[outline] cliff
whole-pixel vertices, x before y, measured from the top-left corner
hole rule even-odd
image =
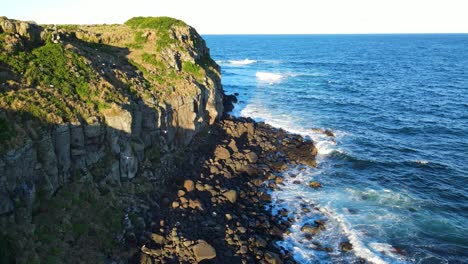
[[[97,260],[99,255],[124,254],[115,250],[120,230],[127,225],[146,224],[134,213],[146,209],[137,207],[138,200],[158,193],[176,171],[185,148],[196,134],[209,128],[223,114],[223,93],[220,81],[220,69],[210,57],[204,41],[193,28],[181,21],[169,18],[134,18],[121,25],[78,26],[74,25],[52,26],[40,26],[33,23],[13,20],[2,17],[0,21],[0,249],[0,257],[6,261],[15,259],[19,263],[43,262],[52,263]]]

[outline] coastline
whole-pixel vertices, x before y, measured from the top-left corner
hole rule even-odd
[[[286,218],[287,212],[283,211],[277,215],[273,215],[269,205],[272,201],[271,191],[284,185],[281,174],[290,165],[307,164],[304,166],[315,166],[316,149],[312,141],[306,141],[300,136],[245,118],[226,117],[212,128],[196,137],[190,149],[192,164],[184,164],[193,169],[181,175],[164,198],[146,241],[141,246],[140,263],[181,262],[195,263],[208,258],[213,263],[296,263],[291,253],[276,244],[288,230],[295,218]],[[325,227],[323,222],[317,222],[315,226],[308,226],[305,231],[311,234]],[[311,188],[317,188],[316,183],[312,183]],[[307,205],[303,210],[311,210]]]

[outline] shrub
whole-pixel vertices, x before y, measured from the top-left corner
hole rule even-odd
[[[136,29],[137,28],[147,28],[159,30],[167,30],[171,28],[173,26],[186,26],[186,25],[183,21],[176,19],[168,17],[136,17],[132,18],[125,22],[125,25],[129,26]]]
[[[125,25],[129,26],[135,29],[143,29],[141,28],[155,29],[157,32],[158,40],[156,43],[156,49],[159,51],[168,46],[176,43],[176,40],[171,37],[169,30],[174,26],[187,26],[183,21],[168,17],[135,17],[125,22]]]

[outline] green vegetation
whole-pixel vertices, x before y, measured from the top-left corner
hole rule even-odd
[[[52,85],[56,87],[66,95],[77,94],[83,100],[89,96],[90,92],[88,84],[92,76],[92,70],[80,56],[70,51],[64,50],[61,45],[54,44],[50,42],[32,51],[34,56],[30,63],[30,65],[26,71],[25,76],[30,85]]]
[[[202,68],[198,65],[188,61],[185,61],[183,64],[183,70],[188,73],[192,75],[198,80],[203,80],[204,74],[204,72]]]
[[[168,30],[173,26],[186,26],[186,25],[183,21],[176,19],[168,17],[134,17],[125,22],[124,24],[131,27],[136,29],[139,28],[147,28],[166,31]]]
[[[166,47],[170,46],[172,44],[176,44],[176,40],[172,37],[170,33],[170,29],[175,26],[187,26],[183,21],[168,17],[135,17],[125,22],[125,25],[129,26],[134,29],[144,29],[144,28],[157,30],[158,41],[156,43],[156,49],[159,51]],[[137,41],[137,39],[134,40]]]
[[[57,25],[58,30],[59,29],[63,29],[67,31],[75,31],[79,29],[80,27],[79,25],[71,24],[63,24],[61,25]]]

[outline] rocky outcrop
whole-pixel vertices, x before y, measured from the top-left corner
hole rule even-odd
[[[50,113],[58,117],[52,122],[41,119],[27,108],[15,109],[21,105],[6,103],[6,95],[20,98],[22,91],[30,90],[29,81],[13,68],[10,61],[0,61],[0,78],[6,75],[7,81],[0,89],[0,119],[8,123],[16,132],[15,137],[1,141],[0,156],[0,230],[7,230],[22,223],[32,223],[34,210],[46,204],[62,189],[74,184],[88,183],[98,188],[103,196],[114,188],[122,188],[129,193],[122,196],[131,197],[139,185],[133,182],[147,182],[147,190],[163,186],[172,180],[171,173],[177,169],[178,154],[192,141],[194,136],[219,120],[223,112],[223,94],[218,66],[209,58],[209,51],[203,40],[194,29],[188,26],[179,26],[169,28],[175,43],[160,52],[150,51],[169,61],[174,60],[174,54],[180,54],[177,59],[181,63],[192,63],[199,73],[186,72],[179,66],[172,66],[178,69],[172,84],[167,87],[154,87],[138,69],[127,58],[120,47],[111,47],[116,53],[89,48],[92,44],[76,38],[75,32],[55,27],[45,29],[33,23],[12,20],[1,17],[0,22],[0,32],[4,41],[0,49],[7,56],[21,56],[17,52],[25,49],[25,45],[34,44],[31,48],[57,45],[59,52],[70,52],[65,58],[77,58],[77,65],[72,65],[78,79],[85,72],[77,70],[83,61],[93,72],[87,72],[91,88],[98,87],[102,97],[90,99],[84,102],[79,99],[87,95],[61,94],[61,86],[39,83],[35,91],[49,90],[61,97],[53,101],[54,96],[42,97],[43,93],[36,96],[37,103],[48,107],[55,104],[67,107],[78,114],[66,120],[57,107],[53,107]],[[146,49],[131,49],[129,54],[137,59]],[[120,62],[111,67],[103,67],[111,61]],[[191,201],[191,207],[200,208],[195,201]],[[120,26],[124,31],[132,32],[127,26]],[[89,104],[82,107],[83,113],[75,108],[84,104]],[[133,31],[128,37],[132,43],[134,39]],[[27,243],[19,241],[19,249]],[[171,93],[162,95],[163,88]],[[155,47],[150,42],[147,47]],[[98,103],[104,106],[99,110]],[[114,42],[108,37],[108,43]]]

